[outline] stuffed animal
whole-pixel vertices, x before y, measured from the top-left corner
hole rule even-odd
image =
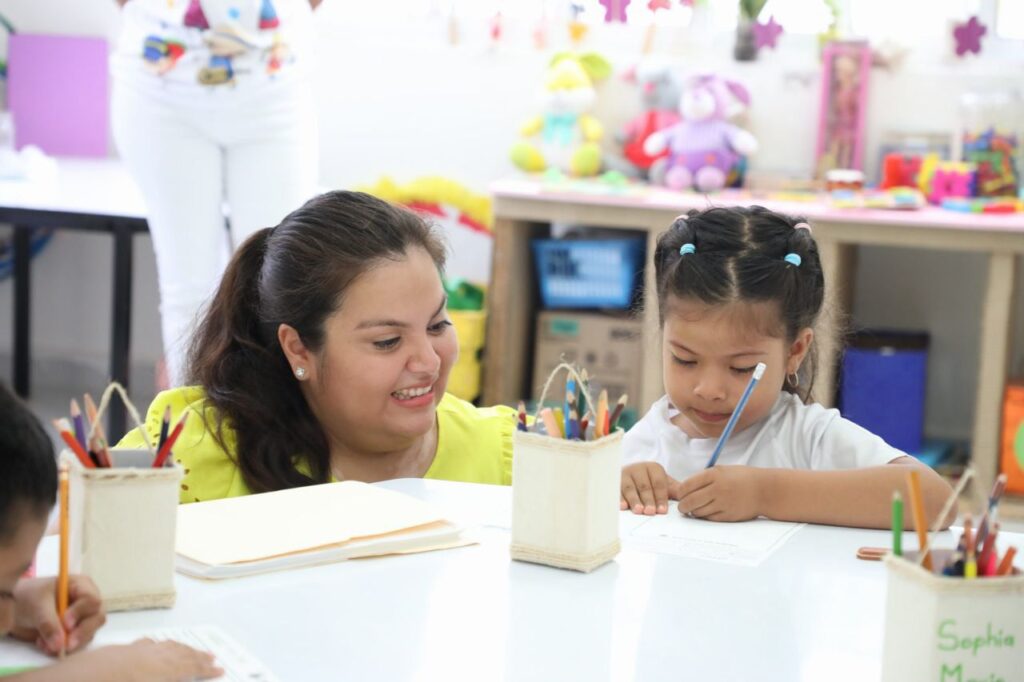
[[[591,53],[579,56],[571,53],[560,53],[553,57],[545,77],[544,114],[531,118],[520,130],[524,138],[539,138],[519,140],[511,151],[511,157],[516,166],[525,171],[538,172],[554,168],[575,176],[593,176],[600,172],[602,164],[599,142],[604,132],[600,123],[588,113],[596,97],[594,82],[607,76],[611,65],[601,56]]]
[[[651,134],[670,127],[681,121],[677,109],[681,88],[675,72],[667,62],[661,60],[647,59],[626,73],[626,79],[636,84],[640,91],[643,112],[628,121],[615,138],[622,151],[621,155],[611,154],[606,161],[607,166],[630,177],[643,178],[657,184],[663,184],[665,167],[668,154],[667,149],[656,155],[648,155],[644,149],[644,144]]]
[[[746,88],[737,82],[723,79],[715,75],[699,75],[688,81],[679,102],[681,122],[665,130],[652,134],[644,144],[644,151],[651,155],[655,155],[667,149],[669,153],[664,184],[673,189],[688,189],[692,187],[702,192],[718,190],[725,186],[730,172],[735,169],[742,157],[755,152],[758,146],[756,137],[728,121],[730,115],[735,113],[735,105],[749,106],[750,98]]]

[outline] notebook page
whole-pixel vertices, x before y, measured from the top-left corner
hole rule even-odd
[[[621,527],[624,546],[635,549],[744,566],[758,566],[806,524],[775,521],[763,518],[737,523],[720,523],[688,517],[677,513],[653,516],[637,516],[628,511],[623,513]]]
[[[101,632],[97,636],[93,647],[115,644],[127,644],[142,638],[147,638],[157,641],[173,640],[194,648],[211,653],[215,656],[217,664],[226,672],[223,676],[217,679],[226,682],[280,682],[279,678],[250,652],[220,628],[212,625],[200,625],[188,627],[173,627],[150,630],[110,633]]]

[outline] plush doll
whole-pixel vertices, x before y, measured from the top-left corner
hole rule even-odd
[[[651,134],[670,127],[681,120],[676,110],[679,100],[681,87],[677,76],[668,63],[660,60],[647,59],[626,73],[626,79],[636,84],[640,91],[643,112],[628,121],[615,139],[623,153],[610,155],[606,161],[609,167],[631,177],[647,179],[656,184],[663,184],[665,167],[668,154],[667,149],[656,155],[648,155],[644,149],[644,144]]]
[[[687,83],[679,102],[681,122],[665,130],[652,134],[644,144],[644,151],[653,156],[667,149],[669,153],[665,175],[664,184],[673,189],[688,189],[692,187],[702,192],[718,190],[725,186],[729,175],[743,157],[757,151],[757,140],[753,135],[729,122],[728,117],[734,112],[737,101],[743,107],[749,106],[750,99],[746,88],[736,82],[723,79],[715,75],[701,75],[693,78]]]
[[[511,150],[511,159],[520,169],[530,172],[540,172],[554,167],[574,176],[593,176],[600,172],[602,164],[599,142],[603,133],[601,124],[587,113],[592,107],[596,94],[593,83],[609,75],[610,65],[604,58],[592,53],[579,56],[569,53],[560,53],[553,57],[545,77],[544,113],[529,120],[520,130],[524,138],[540,138],[535,140],[521,139]]]

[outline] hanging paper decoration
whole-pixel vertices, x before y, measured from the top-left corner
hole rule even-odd
[[[979,21],[978,16],[972,16],[966,23],[957,25],[954,29],[953,33],[956,44],[955,51],[957,56],[962,57],[968,52],[979,54],[981,50],[981,39],[987,31],[987,27]]]
[[[545,15],[543,15],[532,33],[532,38],[535,49],[544,50],[547,46],[548,41],[547,28],[547,19]]]
[[[568,27],[571,41],[576,44],[582,41],[588,30],[587,25],[580,20],[580,16],[584,11],[584,5],[574,2],[570,4],[570,10],[571,18]]]
[[[491,19],[490,24],[489,33],[492,43],[498,43],[501,39],[503,32],[503,19],[502,14],[499,10]]]
[[[767,23],[758,22],[754,24],[753,29],[756,48],[761,49],[767,47],[776,48],[778,39],[783,31],[783,27],[775,21],[772,15]]]
[[[632,0],[599,0],[600,4],[605,7],[605,13],[604,22],[609,23],[617,22],[622,23],[627,23],[626,9]]]
[[[649,0],[648,7],[652,12],[656,12],[662,9],[669,10],[671,7],[671,0]]]

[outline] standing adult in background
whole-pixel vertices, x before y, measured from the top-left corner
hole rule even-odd
[[[315,192],[318,162],[316,123],[309,81],[312,11],[321,0],[116,0],[122,7],[123,28],[112,61],[114,87],[112,110],[114,138],[123,160],[144,194],[157,263],[163,343],[169,384],[178,385],[183,381],[186,349],[195,315],[214,291],[231,251],[257,229],[275,224]],[[230,229],[225,229],[225,203]]]

